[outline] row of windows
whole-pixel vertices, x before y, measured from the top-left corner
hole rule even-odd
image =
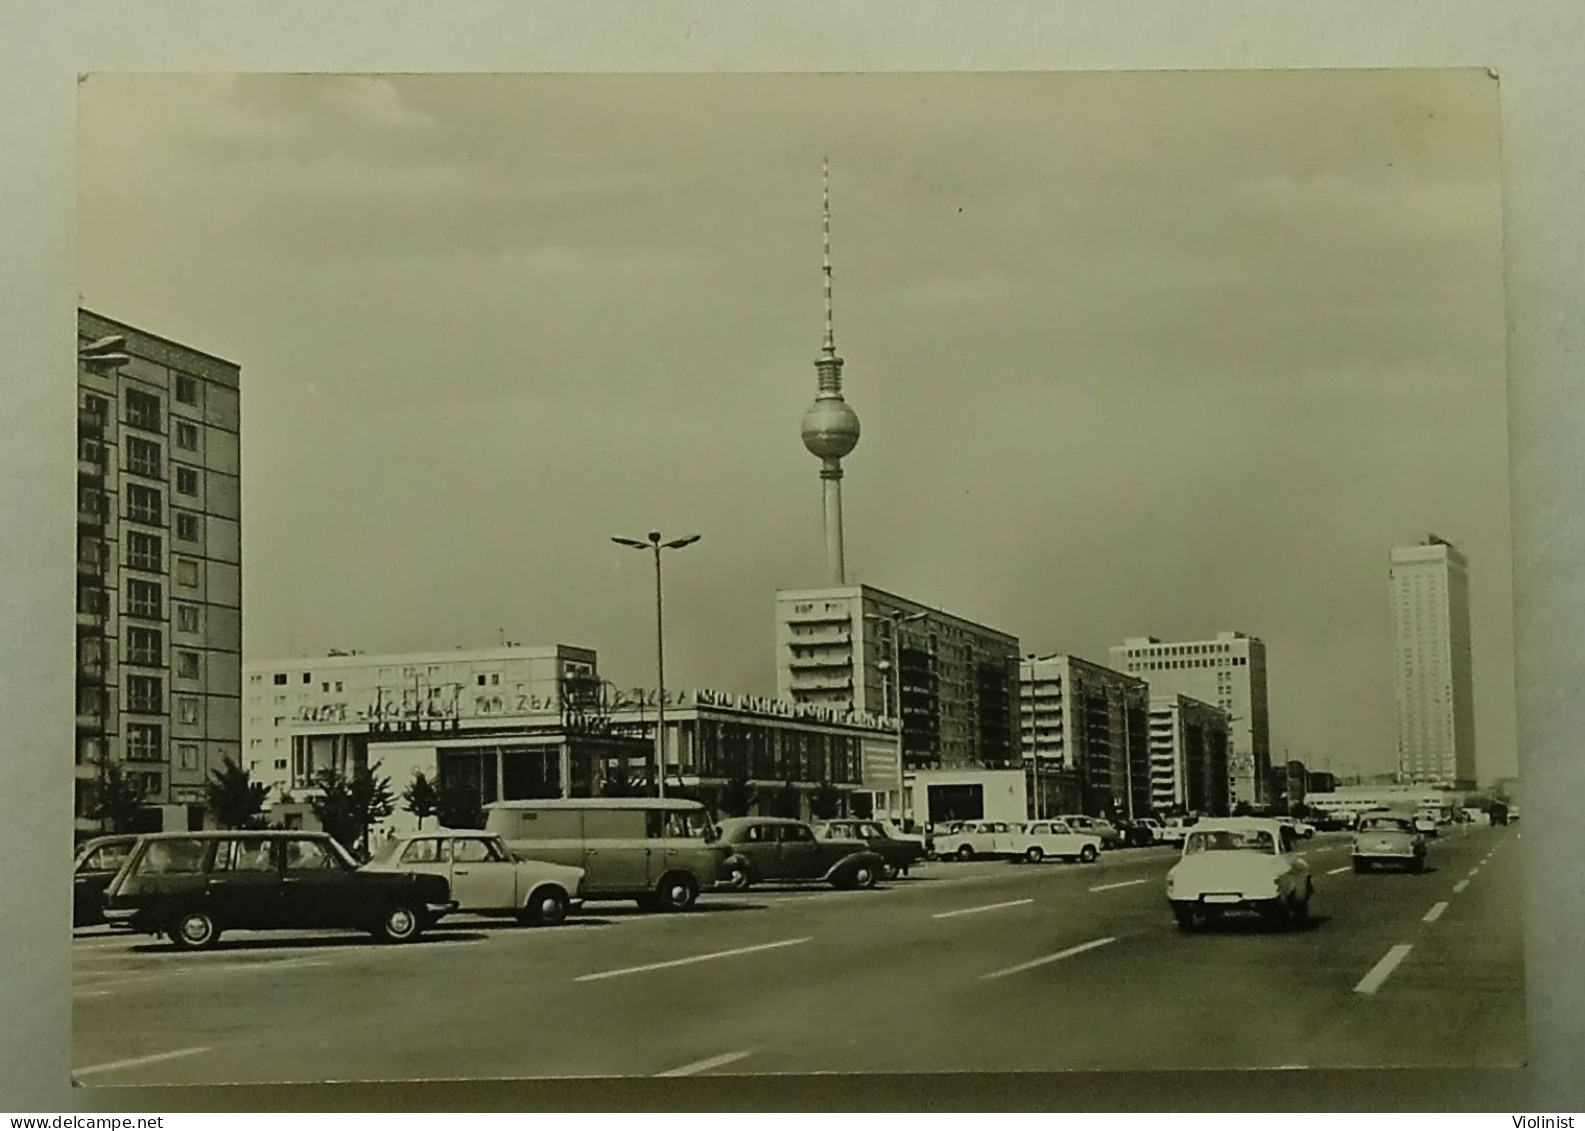
[[[1129,671],[1140,671],[1194,669],[1220,667],[1230,664],[1234,666],[1243,666],[1247,664],[1247,657],[1237,657],[1214,659],[1190,659],[1129,661]]]

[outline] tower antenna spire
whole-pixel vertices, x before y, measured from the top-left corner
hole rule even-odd
[[[833,311],[830,218],[829,157],[822,157],[822,199],[824,310],[825,314],[823,352],[828,356],[835,355]]]

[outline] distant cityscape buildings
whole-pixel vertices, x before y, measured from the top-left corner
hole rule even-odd
[[[1473,788],[1476,778],[1472,659],[1467,558],[1452,544],[1431,534],[1420,544],[1391,550],[1389,570],[1395,692],[1397,710],[1399,779],[1406,784],[1439,784],[1454,788]]]
[[[1220,708],[1229,715],[1232,739],[1229,755],[1229,783],[1231,803],[1265,804],[1272,791],[1266,648],[1260,639],[1235,631],[1224,631],[1209,639],[1167,642],[1153,636],[1131,637],[1110,650],[1112,666],[1147,680],[1154,695],[1183,695]]]
[[[1151,697],[1149,702],[1150,724],[1149,749],[1149,807],[1158,812],[1191,812],[1220,815],[1231,812],[1228,769],[1229,725],[1226,710],[1181,694]]]
[[[94,814],[112,772],[119,775],[143,803],[135,822],[140,830],[198,827],[204,820],[207,776],[227,759],[241,760],[240,366],[81,308],[78,312],[76,581],[75,826],[80,836],[102,827]]]
[[[1149,687],[1146,681],[1069,654],[1027,658],[1021,665],[1021,728],[1024,762],[1030,778],[1031,811],[1033,816],[1053,816],[1069,813],[1147,813],[1152,810],[1150,765]]]

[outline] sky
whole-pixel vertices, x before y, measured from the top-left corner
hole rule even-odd
[[[1128,635],[1197,640],[1234,628],[1267,643],[1273,747],[1321,768],[1375,773],[1395,767],[1387,553],[1436,532],[1470,556],[1479,772],[1484,779],[1515,772],[1498,86],[1483,70],[989,75],[615,76],[93,76],[79,86],[79,288],[84,306],[242,365],[245,659],[557,642],[597,648],[603,674],[628,687],[653,680],[653,564],[609,537],[702,534],[666,561],[667,685],[774,694],[774,591],[823,583],[819,465],[798,440],[822,337],[820,161],[830,160],[836,340],[863,437],[843,466],[848,576],[1018,635],[1024,652],[1069,652],[1099,661]]]

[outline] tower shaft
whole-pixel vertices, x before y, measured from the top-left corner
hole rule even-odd
[[[842,505],[842,471],[840,460],[828,459],[823,462],[821,473],[823,500],[827,585],[837,586],[846,585]]]

